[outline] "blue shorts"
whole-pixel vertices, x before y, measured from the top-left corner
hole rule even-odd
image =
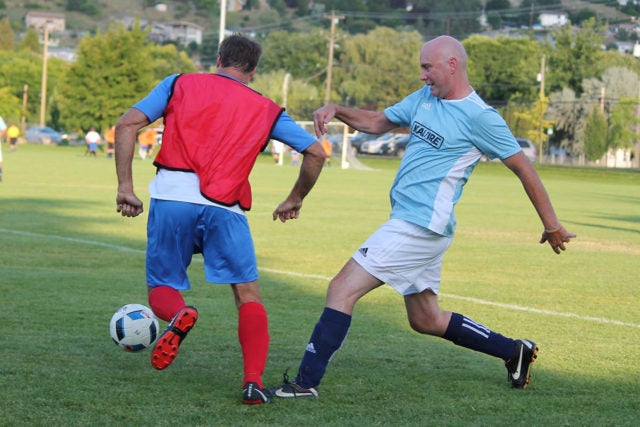
[[[152,287],[166,285],[178,290],[191,289],[187,273],[193,254],[203,253],[205,277],[208,282],[222,284],[230,284],[250,282],[258,279],[257,265],[253,241],[246,216],[219,207],[156,199],[151,198],[147,228],[146,273],[147,284]]]

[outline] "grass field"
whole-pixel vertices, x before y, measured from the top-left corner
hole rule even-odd
[[[101,425],[161,425],[458,426],[531,425],[554,426],[633,426],[640,412],[640,172],[538,167],[564,225],[579,236],[560,257],[538,242],[541,226],[517,179],[500,164],[479,164],[458,207],[459,231],[444,261],[441,306],[465,314],[508,336],[533,338],[542,348],[527,391],[510,390],[501,361],[410,331],[400,296],[383,286],[357,304],[348,340],[330,364],[317,401],[282,401],[250,408],[240,402],[242,367],[236,329],[236,312],[228,286],[206,286],[199,258],[191,266],[193,290],[186,294],[187,302],[197,306],[202,317],[170,369],[154,372],[149,363],[149,352],[127,353],[118,349],[109,338],[108,323],[114,311],[124,303],[146,303],[144,260],[146,215],[133,219],[121,218],[115,210],[116,179],[112,160],[83,158],[83,147],[22,146],[12,154],[4,143],[4,180],[0,184],[0,426]],[[291,166],[275,167],[268,155],[260,158],[253,175],[254,208],[248,215],[254,233],[264,299],[270,316],[271,350],[264,382],[277,385],[285,368],[294,374],[312,329],[322,310],[327,283],[363,240],[388,217],[388,193],[397,160],[364,160],[374,171],[326,169],[313,193],[308,197],[299,220],[285,224],[271,221],[271,212],[289,190],[298,170]],[[138,196],[148,202],[147,185],[155,172],[149,161],[134,160]]]

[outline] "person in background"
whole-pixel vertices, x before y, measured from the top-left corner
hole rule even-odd
[[[4,137],[6,133],[7,128],[6,124],[1,116],[0,117],[0,182],[2,182],[3,165],[2,150],[2,142]]]
[[[240,35],[226,37],[219,47],[216,73],[173,74],[167,77],[144,98],[127,111],[117,122],[115,155],[118,184],[116,207],[122,216],[135,217],[143,213],[143,204],[134,191],[132,168],[137,131],[164,116],[163,141],[154,163],[158,170],[148,189],[151,197],[147,227],[146,272],[149,305],[157,317],[171,323],[158,339],[151,353],[151,364],[155,369],[164,370],[174,362],[180,346],[199,318],[198,310],[185,302],[182,292],[191,288],[187,270],[195,253],[202,253],[206,280],[211,283],[230,284],[238,313],[238,334],[243,360],[242,400],[244,404],[262,404],[271,401],[270,391],[263,387],[262,377],[268,355],[269,339],[268,319],[259,288],[255,249],[245,212],[253,206],[249,176],[259,155],[272,137],[305,154],[298,177],[286,199],[276,207],[271,219],[283,222],[298,218],[303,200],[315,184],[324,164],[324,152],[319,142],[291,119],[282,107],[247,86],[256,72],[262,48],[256,41]]]
[[[114,153],[115,149],[115,126],[113,126],[107,130],[104,134],[104,137],[106,145],[106,154],[107,158],[113,158]]]
[[[89,132],[85,135],[85,141],[87,145],[87,150],[85,154],[96,158],[99,144],[103,141],[99,133],[95,129],[95,127],[91,127]]]
[[[18,139],[20,135],[20,129],[15,124],[11,124],[7,130],[6,131],[8,141],[9,139],[10,147],[10,151],[16,151],[17,149]]]
[[[149,127],[138,135],[139,147],[139,155],[141,159],[145,159],[152,156],[153,152],[153,147],[156,141],[157,133],[155,129],[151,127]]]
[[[325,166],[330,167],[331,165],[331,158],[333,147],[331,142],[325,137],[323,137],[322,141],[322,145],[325,152],[326,157]]]
[[[403,296],[410,327],[419,333],[443,338],[457,345],[493,356],[504,362],[511,387],[524,390],[530,380],[530,368],[537,356],[539,346],[531,339],[514,339],[501,334],[463,314],[441,310],[438,304],[442,259],[452,240],[456,226],[454,207],[459,200],[464,186],[481,157],[498,158],[519,178],[541,221],[543,230],[539,243],[548,242],[554,252],[559,254],[566,249],[565,245],[576,236],[565,229],[557,217],[541,180],[500,115],[483,101],[470,85],[467,75],[467,55],[461,43],[450,36],[440,36],[424,44],[420,52],[421,79],[426,85],[383,111],[368,111],[329,104],[315,111],[313,116],[316,135],[327,133],[326,126],[334,117],[361,132],[381,134],[398,127],[410,127],[411,136],[390,192],[391,210],[390,218],[361,245],[329,284],[325,307],[311,335],[294,380],[290,382],[285,372],[284,384],[274,390],[275,396],[285,398],[318,397],[318,389],[329,362],[347,336],[355,304],[364,295],[386,283]]]

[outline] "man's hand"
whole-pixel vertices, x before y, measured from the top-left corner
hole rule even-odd
[[[288,199],[279,205],[275,210],[272,215],[274,221],[279,218],[281,222],[285,223],[287,220],[294,219],[298,219],[300,211],[302,205],[302,201],[292,201]]]
[[[122,216],[129,217],[133,217],[137,216],[143,212],[143,202],[133,193],[128,193],[118,192],[117,199],[116,197],[117,212],[121,213]]]
[[[327,133],[326,125],[335,117],[336,111],[336,106],[333,104],[329,104],[314,111],[312,115],[313,116],[315,133],[319,137]]]
[[[566,250],[565,243],[569,243],[571,239],[576,237],[576,234],[571,233],[566,230],[561,224],[556,229],[552,230],[546,230],[543,232],[539,243],[543,244],[547,241],[556,254],[560,254],[561,252]]]

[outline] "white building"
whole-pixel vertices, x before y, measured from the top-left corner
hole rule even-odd
[[[604,157],[603,162],[607,167],[616,168],[629,168],[633,167],[632,160],[632,149],[618,149],[616,150],[610,150],[606,153]]]
[[[34,11],[30,11],[25,16],[25,26],[28,28],[33,28],[39,31],[43,30],[46,26],[50,32],[61,32],[65,30],[66,22],[64,13],[54,13]]]
[[[556,27],[560,27],[565,26],[568,22],[568,14],[565,12],[548,11],[544,11],[540,13],[539,18],[540,24],[545,28]]]

